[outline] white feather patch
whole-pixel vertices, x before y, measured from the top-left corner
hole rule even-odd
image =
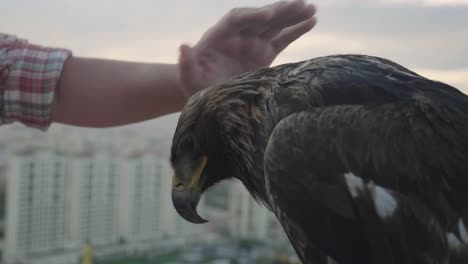
[[[464,243],[468,243],[468,233],[466,229],[465,225],[462,219],[460,218],[458,222],[458,229],[460,236]]]
[[[388,191],[381,187],[377,186],[371,181],[367,184],[364,183],[362,179],[356,176],[351,172],[344,174],[345,180],[352,197],[355,198],[359,196],[359,192],[361,192],[366,188],[371,192],[374,204],[378,215],[382,218],[387,218],[393,215],[398,205],[397,201]]]
[[[397,207],[397,201],[389,192],[382,188],[376,185],[373,194],[374,201],[377,212],[378,215],[382,218],[387,218],[393,215]]]
[[[356,176],[352,173],[351,172],[349,173],[345,173],[344,175],[347,186],[350,192],[352,197],[355,198],[358,196],[358,192],[364,188],[364,183],[361,178],[360,178]]]

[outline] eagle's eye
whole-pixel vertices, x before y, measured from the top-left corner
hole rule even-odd
[[[197,149],[197,145],[195,140],[193,136],[191,135],[190,135],[183,138],[178,147],[178,153],[191,154],[189,155],[196,156]]]

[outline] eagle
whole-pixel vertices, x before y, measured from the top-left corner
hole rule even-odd
[[[203,193],[220,181],[234,179],[241,181],[253,198],[274,213],[302,263],[379,264],[395,263],[404,264],[468,263],[468,96],[450,85],[424,77],[388,59],[374,56],[357,54],[338,54],[270,67],[243,73],[195,93],[182,109],[173,137],[170,160],[174,173],[172,185],[172,202],[179,216],[192,223],[208,222],[197,213],[197,205]]]

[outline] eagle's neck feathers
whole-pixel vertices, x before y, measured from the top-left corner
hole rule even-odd
[[[221,87],[212,91],[214,95],[210,98],[216,98],[216,102],[214,101],[208,104],[215,107],[222,129],[221,134],[225,135],[224,139],[228,144],[234,164],[238,167],[240,174],[238,178],[245,186],[254,199],[269,208],[268,199],[267,199],[263,166],[263,156],[267,141],[268,136],[266,130],[266,94],[268,90],[265,86],[267,80],[250,80],[252,81],[235,84],[234,90],[229,87]]]

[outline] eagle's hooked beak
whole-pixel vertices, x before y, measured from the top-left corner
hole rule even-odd
[[[172,200],[174,207],[180,216],[186,220],[192,223],[204,223],[208,222],[208,221],[199,216],[196,210],[198,204],[201,197],[200,184],[200,178],[202,174],[205,167],[207,161],[207,157],[203,156],[201,163],[198,167],[193,173],[190,179],[183,179],[175,175],[173,176],[172,195]]]

